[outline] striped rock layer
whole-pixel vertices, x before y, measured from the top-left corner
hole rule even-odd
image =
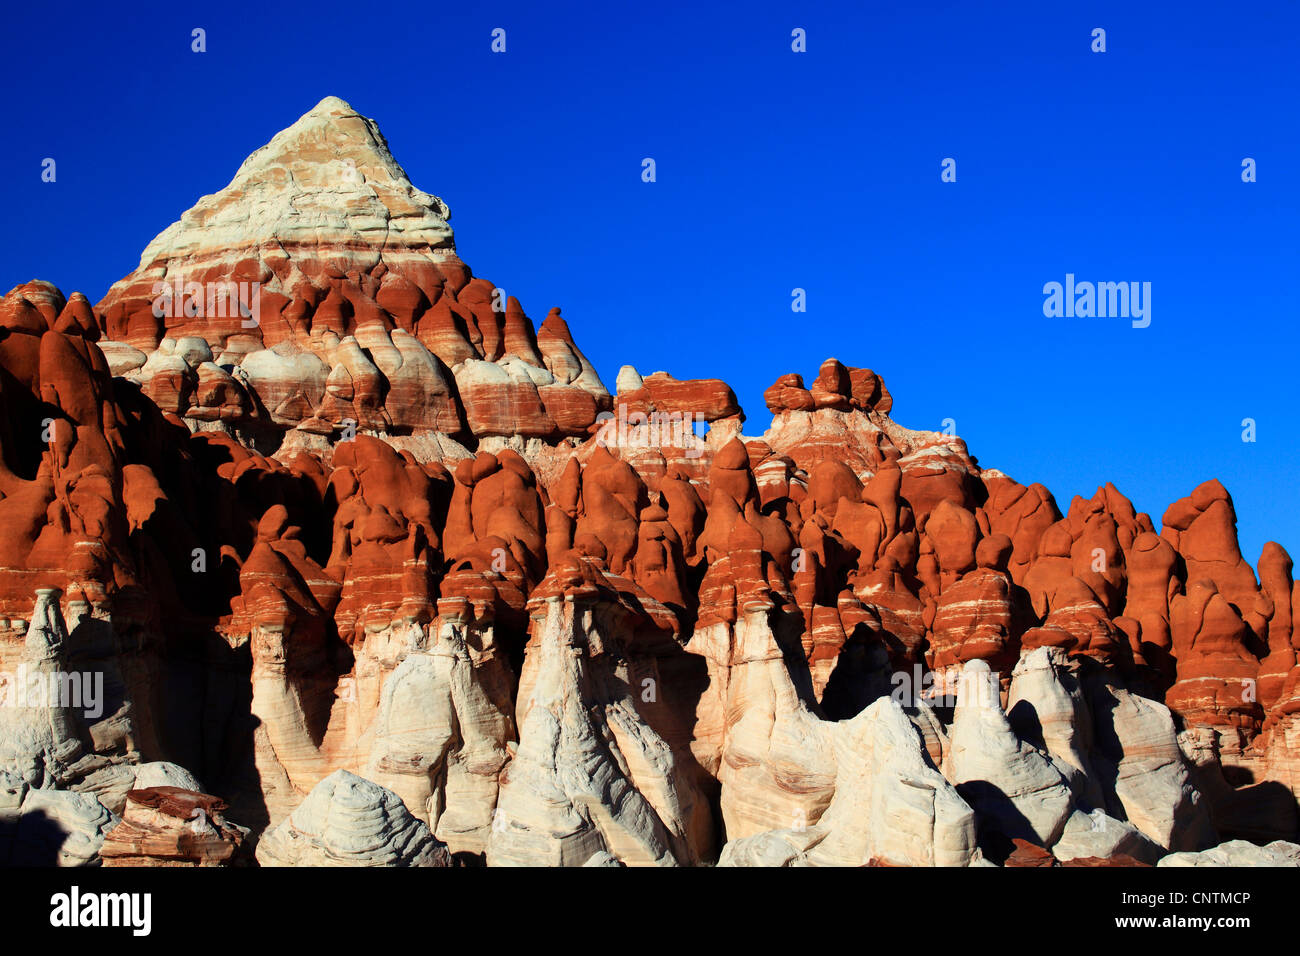
[[[0,671],[100,675],[98,706],[49,699],[5,720],[0,816],[52,803],[67,845],[4,852],[92,862],[116,812],[165,843],[171,825],[126,800],[143,762],[180,765],[166,783],[220,802],[264,863],[628,865],[994,864],[1033,844],[1062,859],[1154,859],[1232,839],[1293,840],[1300,787],[1300,594],[1286,550],[1270,542],[1254,566],[1240,554],[1230,493],[1210,478],[1153,520],[1109,484],[1062,509],[1048,489],[981,466],[958,436],[903,427],[881,375],[828,358],[812,380],[782,373],[764,395],[772,424],[755,435],[727,384],[623,368],[611,395],[555,309],[540,326],[458,258],[445,202],[412,186],[374,123],[330,97],[247,159],[230,184],[189,209],[98,304],[33,280],[0,299]]]

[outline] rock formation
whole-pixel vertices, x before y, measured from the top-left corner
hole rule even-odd
[[[128,793],[122,819],[105,836],[100,856],[105,866],[218,866],[228,863],[243,843],[248,831],[228,823],[222,814],[225,807],[221,800],[193,790],[172,786],[158,786],[133,790]]]
[[[324,451],[347,429],[399,437],[420,433],[417,446],[446,458],[466,456],[457,438],[584,436],[611,398],[555,309],[536,330],[516,300],[472,273],[458,257],[446,203],[414,187],[393,157],[376,124],[330,96],[246,160],[228,186],[198,203],[146,247],[137,270],[114,285],[96,308],[99,338],[116,374],[139,385],[161,410],[187,419],[196,430],[218,427],[256,445],[278,444]]]
[[[1162,867],[1229,867],[1252,866],[1279,867],[1300,867],[1300,845],[1284,841],[1277,841],[1261,847],[1242,840],[1234,840],[1200,852],[1183,852],[1170,854],[1162,858],[1156,865]]]
[[[215,865],[253,856],[261,865],[1082,865],[1291,860],[1300,791],[1300,587],[1285,549],[1270,541],[1255,568],[1239,553],[1231,495],[1210,479],[1153,521],[1109,484],[1061,509],[1047,488],[982,467],[958,436],[902,427],[882,375],[828,358],[810,381],[787,370],[764,393],[772,425],[756,436],[727,383],[622,367],[611,396],[556,307],[535,325],[519,301],[460,260],[444,201],[413,186],[374,123],[331,96],[248,158],[232,180],[160,234],[98,304],[32,280],[0,299],[0,692],[0,858],[14,863]],[[607,316],[575,316],[573,328],[590,335]]]
[[[426,825],[412,817],[395,793],[341,769],[319,783],[289,817],[264,834],[257,848],[257,861],[264,866],[450,866],[450,858],[445,846],[434,839]]]

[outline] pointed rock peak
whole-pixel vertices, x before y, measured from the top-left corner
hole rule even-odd
[[[240,252],[279,244],[294,259],[294,250],[304,247],[331,250],[375,250],[368,256],[347,255],[348,266],[367,272],[382,249],[386,257],[412,251],[433,258],[454,255],[454,235],[448,223],[451,212],[441,198],[417,189],[393,156],[379,126],[338,97],[329,96],[246,158],[227,187],[201,199],[148,245],[141,259],[141,268],[163,265],[168,272],[192,269],[195,264],[217,266],[222,259],[238,261]]]
[[[323,115],[336,115],[349,114],[358,115],[351,105],[339,97],[330,95],[323,98],[304,116]]]
[[[324,99],[290,126],[279,133],[266,145],[249,156],[240,168],[232,185],[251,171],[282,165],[298,170],[320,167],[310,181],[328,178],[330,164],[342,166],[339,175],[344,185],[358,185],[358,173],[367,181],[411,187],[408,176],[392,156],[385,138],[374,121],[358,113],[342,99],[331,96]]]
[[[36,292],[0,301],[0,328],[40,334],[55,323],[147,356],[133,367],[149,380],[159,371],[146,357],[164,342],[199,337],[222,362],[199,377],[239,364],[245,385],[168,391],[161,399],[168,411],[214,422],[201,398],[223,401],[246,388],[260,394],[228,399],[242,417],[268,395],[269,423],[319,436],[350,417],[371,429],[431,429],[444,434],[466,427],[475,435],[588,435],[598,413],[611,405],[610,395],[555,310],[539,336],[517,298],[509,298],[503,325],[488,303],[494,284],[474,277],[457,255],[447,204],[413,185],[375,122],[330,95],[246,158],[226,188],[202,198],[146,247],[139,268],[111,287],[87,321],[80,303],[60,319],[66,303]],[[134,361],[132,352],[118,349],[119,363]],[[382,392],[369,391],[369,381],[384,381]]]

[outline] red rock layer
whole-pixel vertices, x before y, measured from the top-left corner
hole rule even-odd
[[[1173,709],[1184,731],[1229,772],[1300,791],[1300,639],[1293,617],[1300,595],[1286,551],[1270,542],[1254,571],[1240,553],[1230,495],[1212,479],[1166,509],[1160,529],[1109,483],[1062,514],[1048,489],[981,468],[958,436],[906,429],[890,418],[894,400],[878,373],[827,359],[810,385],[787,373],[764,393],[774,421],[761,439],[740,434],[744,415],[726,383],[624,372],[611,399],[555,309],[536,331],[514,298],[504,301],[454,255],[441,201],[417,192],[345,103],[325,101],[256,164],[260,174],[299,168],[321,137],[356,156],[383,202],[352,222],[420,216],[424,225],[391,248],[326,236],[245,234],[221,226],[255,208],[255,179],[241,177],[150,245],[140,267],[96,306],[39,281],[16,287],[0,304],[0,615],[0,652],[14,657],[36,588],[62,590],[76,645],[112,663],[126,732],[97,737],[190,767],[254,827],[280,816],[337,768],[364,768],[387,677],[413,653],[461,654],[488,690],[456,697],[455,733],[477,720],[509,728],[547,601],[583,600],[627,632],[607,650],[586,650],[582,681],[655,675],[646,717],[705,794],[723,771],[726,714],[698,716],[690,699],[730,699],[717,685],[742,664],[784,662],[807,708],[833,719],[856,715],[900,672],[939,705],[963,664],[985,660],[1006,685],[1022,651],[1048,645],[1106,666]],[[153,314],[154,281],[260,281],[259,326]],[[508,740],[497,739],[457,772],[492,793]],[[423,814],[446,795],[421,763]],[[478,807],[465,829],[481,847],[491,807]],[[742,627],[760,650],[735,644],[738,625],[763,618],[771,629]],[[693,422],[689,432],[659,429],[659,416]],[[710,662],[686,645],[707,631]]]

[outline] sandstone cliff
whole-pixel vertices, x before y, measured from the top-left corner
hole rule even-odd
[[[1225,840],[1293,841],[1300,784],[1300,671],[1291,558],[1271,542],[1254,567],[1239,553],[1231,495],[1211,478],[1153,521],[1110,484],[1062,509],[1048,490],[982,467],[959,437],[902,427],[882,375],[828,358],[810,384],[788,370],[764,393],[772,425],[756,436],[726,383],[623,370],[611,395],[555,308],[540,325],[459,259],[445,202],[412,186],[374,123],[331,96],[247,159],[227,188],[199,200],[97,304],[34,280],[0,300],[0,671],[28,678],[22,706],[0,710],[0,858],[14,862],[218,864],[251,857],[265,865],[696,865],[980,865],[1106,859],[1182,865],[1299,858],[1283,844],[1252,854]],[[72,673],[100,689],[94,704],[26,691]]]

